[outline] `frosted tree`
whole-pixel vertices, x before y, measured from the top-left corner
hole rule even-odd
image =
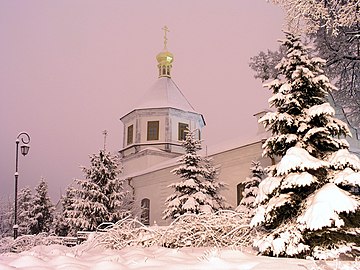
[[[19,235],[24,235],[29,234],[31,233],[30,228],[29,219],[33,210],[33,198],[31,190],[29,187],[24,187],[26,188],[21,189],[18,196],[18,215]]]
[[[307,36],[316,47],[319,56],[325,59],[327,62],[324,68],[330,79],[334,82],[338,90],[333,92],[334,99],[339,105],[343,107],[348,118],[355,127],[360,127],[360,49],[360,5],[358,0],[343,1],[339,0],[272,0],[271,2],[279,5],[284,9],[286,16],[286,21],[290,30],[307,33]],[[281,47],[279,51],[271,52],[261,52],[256,56],[251,58],[250,67],[256,71],[255,77],[259,77],[266,80],[276,73],[275,66],[279,57],[283,56],[284,51]]]
[[[326,95],[334,88],[324,74],[321,68],[325,63],[321,58],[311,58],[308,53],[308,49],[302,44],[299,37],[286,32],[286,39],[281,42],[287,49],[286,57],[276,66],[281,76],[266,85],[273,92],[273,96],[269,100],[270,106],[276,108],[276,112],[268,113],[259,120],[272,132],[272,136],[265,142],[263,155],[271,157],[277,156],[282,158],[277,165],[267,168],[270,173],[259,185],[259,192],[256,201],[259,205],[250,225],[262,225],[268,232],[255,242],[261,253],[278,256],[302,256],[311,255],[317,257],[329,250],[334,250],[351,251],[351,247],[360,244],[359,230],[360,224],[359,194],[355,192],[360,183],[360,162],[358,157],[349,153],[347,141],[340,136],[350,135],[347,125],[334,117],[335,111],[326,100]]]
[[[80,229],[75,227],[75,222],[74,218],[78,215],[74,213],[74,204],[76,200],[76,189],[72,186],[68,186],[68,187],[65,193],[61,198],[60,200],[61,206],[61,212],[56,215],[56,218],[54,223],[55,233],[56,234],[60,236],[75,235],[77,230]]]
[[[251,178],[246,178],[244,185],[244,190],[242,193],[242,198],[237,207],[235,211],[243,214],[244,218],[250,222],[250,220],[254,215],[256,208],[255,199],[258,194],[258,187],[260,183],[264,177],[264,170],[261,165],[260,161],[252,161],[252,165],[250,169],[251,173]]]
[[[38,185],[35,189],[35,193],[33,198],[32,207],[30,213],[29,223],[29,227],[31,234],[38,234],[42,232],[50,232],[52,226],[54,210],[55,210],[53,205],[48,194],[48,186],[44,178],[41,179]]]
[[[66,212],[72,220],[72,224],[77,228],[81,228],[83,230],[95,230],[97,226],[104,222],[115,222],[130,214],[128,207],[124,202],[128,195],[128,191],[124,190],[124,180],[119,179],[118,176],[121,171],[120,162],[118,157],[104,150],[100,150],[99,154],[93,154],[90,158],[91,164],[89,168],[83,167],[83,171],[86,179],[84,180],[77,179],[76,182],[80,187],[77,191],[77,197],[74,203],[74,209]]]
[[[215,166],[211,157],[206,156],[202,157],[202,161],[201,165],[202,165],[204,169],[202,177],[203,181],[200,182],[200,188],[205,191],[204,193],[209,197],[208,199],[210,206],[212,203],[212,212],[214,212],[223,209],[230,209],[231,205],[227,202],[225,197],[220,194],[220,190],[226,188],[226,183],[218,179],[219,174],[220,166]]]
[[[360,4],[358,0],[349,0],[345,1],[341,0],[270,0],[275,4],[279,5],[284,9],[286,16],[286,21],[290,30],[295,31],[310,32],[315,32],[321,28],[323,28],[328,32],[335,35],[343,28],[349,28],[355,25],[360,25]]]
[[[0,237],[6,237],[11,236],[13,235],[14,215],[13,203],[11,203],[9,199],[1,198],[0,205]]]
[[[165,202],[167,206],[163,214],[164,214],[163,219],[171,218],[175,218],[186,213],[193,213],[197,214],[203,212],[207,213],[216,211],[220,209],[229,207],[224,197],[219,194],[220,189],[224,187],[224,183],[217,181],[218,170],[212,164],[211,159],[203,157],[197,153],[201,148],[201,141],[195,138],[195,131],[188,131],[182,145],[186,153],[179,159],[180,166],[171,171],[174,174],[179,176],[183,179],[180,182],[169,185],[169,187],[174,188],[175,192],[167,198]]]

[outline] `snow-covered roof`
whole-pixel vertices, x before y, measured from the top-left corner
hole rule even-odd
[[[138,104],[134,109],[164,108],[172,108],[179,109],[184,111],[195,112],[194,108],[192,106],[172,79],[167,77],[160,77],[153,85],[145,94]]]
[[[233,138],[211,146],[207,145],[207,146],[203,145],[204,148],[207,147],[207,155],[212,156],[223,152],[230,151],[234,149],[260,142],[268,138],[269,134],[265,132],[264,133],[260,133],[255,135],[253,134],[243,137],[245,136],[241,136],[235,137]]]
[[[237,138],[217,145],[213,147],[208,148],[208,152],[207,153],[206,146],[198,153],[202,155],[207,155],[210,157],[224,152],[229,151],[255,143],[259,142],[266,138],[266,134],[262,134],[247,138]],[[125,178],[130,178],[139,176],[144,175],[149,173],[167,168],[169,168],[178,164],[179,157],[176,157],[159,163],[146,169],[128,174],[125,174],[120,177]]]

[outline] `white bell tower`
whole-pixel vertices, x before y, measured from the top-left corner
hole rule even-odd
[[[171,69],[174,58],[167,48],[167,37],[168,29],[165,25],[163,29],[165,33],[164,38],[164,48],[156,57],[159,76],[157,80],[133,110],[120,118],[124,125],[123,138],[123,147],[120,151],[124,168],[124,174],[129,174],[147,169],[168,160],[183,154],[183,150],[181,146],[181,142],[185,137],[185,133],[187,129],[194,130],[198,130],[198,136],[201,137],[201,131],[205,124],[203,116],[196,112],[178,87],[171,78]]]

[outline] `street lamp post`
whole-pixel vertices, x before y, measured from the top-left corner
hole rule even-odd
[[[18,154],[20,139],[21,139],[22,144],[20,147],[21,153],[24,157],[28,152],[30,147],[29,145],[30,141],[30,137],[27,132],[22,132],[17,136],[16,143],[16,156],[15,175],[15,198],[14,217],[14,224],[13,228],[14,232],[14,239],[16,239],[18,235],[17,213],[17,203],[18,179],[19,175],[18,170]]]

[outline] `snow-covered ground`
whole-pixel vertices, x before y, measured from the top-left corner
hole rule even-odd
[[[360,262],[318,261],[294,259],[275,258],[259,256],[254,255],[249,252],[228,248],[224,249],[208,248],[192,248],[172,249],[152,246],[148,248],[138,247],[129,247],[119,250],[112,250],[86,245],[77,246],[72,248],[59,245],[51,245],[49,246],[37,246],[30,250],[18,254],[14,253],[10,253],[0,254],[0,270],[11,270],[15,269],[36,270],[86,270],[104,270],[135,269],[148,270],[205,269],[209,270],[212,269],[271,270],[298,270],[328,270],[332,269],[343,270],[360,270]]]

